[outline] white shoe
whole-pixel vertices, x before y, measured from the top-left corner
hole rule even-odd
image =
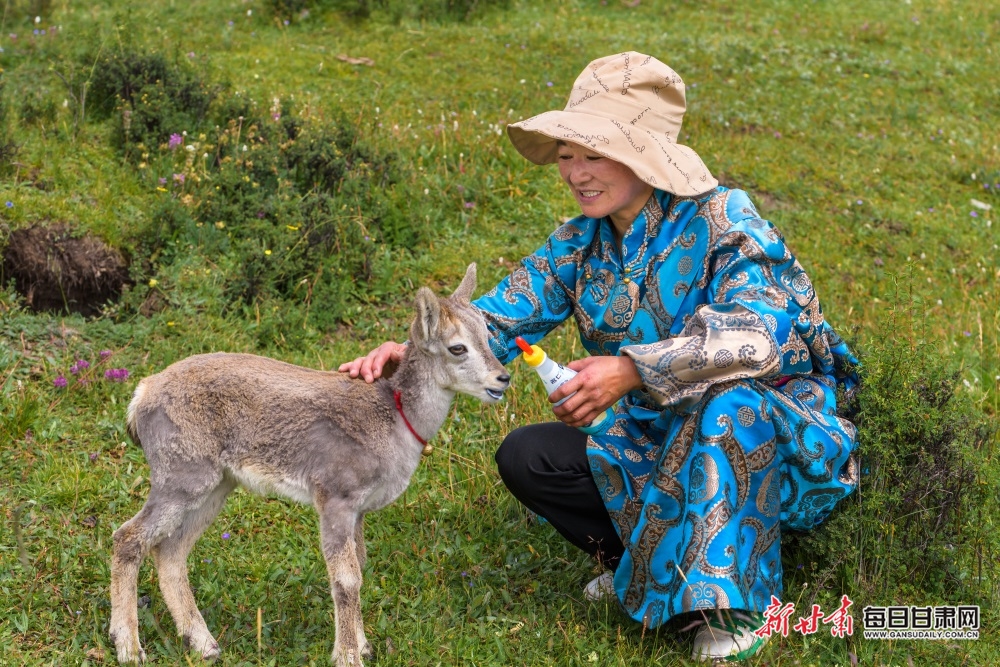
[[[755,631],[764,625],[762,614],[727,609],[721,611],[721,615],[714,610],[705,612],[709,615],[709,620],[698,629],[694,642],[692,659],[696,661],[712,661],[719,660],[734,661],[746,659],[756,654],[770,638],[758,636]]]
[[[584,598],[590,601],[596,601],[610,595],[615,595],[615,591],[613,581],[613,573],[609,572],[605,572],[592,580],[585,586],[583,592]]]

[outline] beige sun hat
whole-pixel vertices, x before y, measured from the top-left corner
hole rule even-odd
[[[684,196],[702,195],[719,185],[698,155],[691,148],[676,143],[686,108],[685,87],[680,76],[654,57],[634,52],[626,52],[593,60],[576,79],[564,110],[546,112],[507,126],[507,133],[514,146],[522,155],[535,164],[547,164],[557,162],[557,140],[575,143],[628,166],[640,179],[658,189]]]

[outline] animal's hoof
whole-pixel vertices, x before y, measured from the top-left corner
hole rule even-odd
[[[141,664],[146,662],[146,655],[143,649],[139,645],[132,647],[128,647],[120,646],[116,648],[117,659],[120,664]]]
[[[374,649],[371,643],[365,641],[362,646],[360,653],[363,659],[371,659],[374,655]]]
[[[220,655],[220,649],[218,643],[210,633],[206,632],[191,636],[184,636],[184,645],[187,650],[200,653],[203,660],[208,661],[215,661]]]
[[[215,661],[220,656],[221,652],[218,643],[213,641],[202,649],[202,659],[208,661]]]

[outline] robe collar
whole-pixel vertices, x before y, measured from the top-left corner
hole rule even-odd
[[[616,238],[613,223],[609,217],[600,218],[599,230],[603,260],[617,264],[624,268],[643,260],[648,243],[655,238],[659,233],[664,216],[664,211],[668,208],[672,194],[655,189],[652,194],[624,234],[620,243]]]

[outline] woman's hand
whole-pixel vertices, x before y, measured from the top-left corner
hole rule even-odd
[[[577,372],[576,376],[557,389],[548,399],[554,403],[570,395],[564,403],[553,408],[554,414],[562,421],[572,427],[586,426],[631,390],[641,388],[642,384],[641,378],[631,358],[624,356],[594,356],[569,362],[568,367]]]
[[[349,373],[352,378],[360,376],[368,383],[372,383],[375,379],[379,378],[388,363],[398,364],[405,356],[408,347],[403,344],[387,341],[371,351],[365,356],[359,357],[352,361],[340,365],[337,371]]]

